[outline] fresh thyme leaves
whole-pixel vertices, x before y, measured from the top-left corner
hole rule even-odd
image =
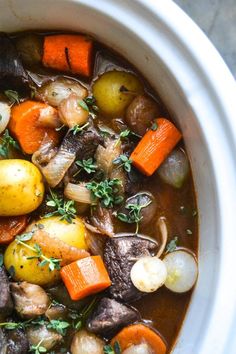
[[[82,168],[74,175],[74,176],[78,174],[81,170],[83,170],[89,174],[94,173],[95,173],[97,169],[97,165],[94,162],[93,158],[90,158],[86,160],[85,159],[81,160],[78,160],[74,163],[78,166]]]
[[[60,265],[61,259],[59,259],[52,257],[49,258],[44,255],[41,248],[38,244],[34,244],[34,246],[28,245],[26,242],[32,238],[32,234],[30,238],[26,236],[24,236],[28,234],[24,234],[20,236],[17,236],[16,239],[17,243],[21,244],[22,245],[35,253],[35,256],[30,256],[26,258],[29,260],[33,259],[37,259],[41,262],[37,265],[41,267],[48,265],[49,270],[52,271],[56,270],[60,270]],[[27,241],[25,241],[21,240],[23,239]]]
[[[32,320],[31,319],[23,322],[17,322],[19,323],[13,322],[6,322],[0,323],[0,327],[4,327],[7,330],[24,329],[23,330],[30,324]]]
[[[177,236],[169,242],[166,247],[166,252],[164,253],[169,253],[175,251],[177,247],[178,238]]]
[[[60,334],[64,336],[66,335],[67,330],[70,326],[70,324],[68,322],[60,320],[50,320],[49,324],[47,326],[48,329],[52,329],[56,331]]]
[[[20,148],[17,142],[13,139],[9,133],[8,129],[6,129],[2,137],[1,136],[0,145],[0,155],[5,158],[9,158],[9,151],[10,147],[12,147],[19,150]]]
[[[0,254],[0,267],[4,266],[3,265],[3,254]]]
[[[119,187],[122,185],[122,181],[120,179],[114,178],[116,179],[107,180],[109,179],[103,180],[105,181],[97,182],[93,181],[86,184],[86,188],[91,191],[93,199],[97,199],[98,198],[101,202],[102,206],[106,208],[111,208],[115,205],[116,205],[120,204],[123,200],[123,196],[118,195],[119,191]]]
[[[113,348],[111,345],[105,345],[103,349],[104,353],[105,354],[121,354],[121,348],[118,341],[115,341]]]
[[[76,125],[71,128],[70,127],[70,131],[74,132],[73,133],[73,135],[75,135],[80,132],[84,130],[85,128],[89,126],[89,122],[85,123],[84,125],[80,126],[81,125]]]
[[[43,343],[44,339],[43,339],[36,345],[31,345],[29,351],[35,353],[33,354],[37,354],[46,353],[47,351],[47,349],[41,345]]]
[[[132,160],[127,157],[126,155],[122,154],[120,156],[113,160],[113,164],[118,165],[120,165],[117,167],[123,167],[126,172],[130,172],[131,170],[131,168]]]
[[[9,99],[12,104],[16,104],[15,103],[19,104],[20,102],[20,100],[18,92],[11,90],[5,90],[4,92],[5,96]]]
[[[84,99],[79,101],[78,103],[85,111],[89,112],[93,119],[96,118],[97,114],[99,110],[96,104],[96,100],[93,95],[89,96]]]
[[[157,122],[153,122],[153,123],[150,129],[153,131],[156,131],[158,127],[158,126]]]
[[[148,202],[144,204],[140,204],[140,198],[138,198],[137,201],[137,203],[130,203],[125,206],[125,209],[129,210],[127,214],[123,213],[117,213],[117,218],[123,222],[130,223],[136,223],[136,234],[138,231],[139,223],[142,219],[143,218],[141,214],[142,208],[143,210],[145,208],[153,202],[151,200]]]
[[[116,147],[121,141],[122,140],[130,136],[130,135],[133,136],[140,138],[141,136],[128,129],[124,129],[126,130],[121,131],[119,135],[119,137],[116,143]]]
[[[16,237],[18,238],[15,238],[19,241],[25,242],[31,240],[33,236],[34,232],[32,231],[30,232],[29,232],[22,234]]]
[[[49,188],[50,196],[48,196],[48,201],[47,199],[46,205],[56,209],[55,210],[44,215],[44,219],[55,215],[59,215],[61,220],[65,220],[69,223],[72,223],[73,220],[76,216],[75,202],[71,200],[63,200],[65,199],[59,197],[56,193]]]
[[[84,307],[80,313],[76,312],[78,311],[74,312],[73,310],[69,313],[69,317],[73,319],[73,328],[77,329],[78,330],[84,327],[86,321],[90,314],[94,308],[96,304],[98,299],[95,297],[89,304]]]

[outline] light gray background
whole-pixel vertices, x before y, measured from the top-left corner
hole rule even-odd
[[[210,39],[221,54],[236,79],[236,0],[174,0],[174,2],[178,4],[200,27]]]

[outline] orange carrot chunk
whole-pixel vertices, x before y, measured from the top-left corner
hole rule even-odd
[[[42,141],[46,134],[48,134],[49,138],[53,140],[57,145],[59,138],[59,133],[55,131],[55,129],[40,126],[38,122],[40,114],[41,109],[49,107],[48,105],[40,102],[35,102],[29,100],[14,106],[12,109],[11,117],[9,127],[11,133],[18,141],[23,151],[28,154],[33,154],[39,148]]]
[[[182,136],[178,129],[168,120],[164,118],[159,118],[155,120],[157,126],[155,130],[149,130],[143,137],[132,153],[130,157],[134,166],[138,169],[144,174],[148,176],[152,175],[155,171],[161,164],[169,154],[182,137]]]
[[[91,75],[92,71],[92,54],[93,42],[87,37],[83,35],[72,35],[68,34],[66,35],[55,35],[45,36],[44,41],[43,56],[42,61],[44,66],[54,69],[62,71],[67,71],[71,72],[75,74],[79,74],[87,77]]]
[[[158,354],[166,354],[166,345],[162,338],[155,332],[148,327],[142,324],[135,324],[126,327],[123,329],[112,339],[111,343],[113,346],[115,342],[118,342],[121,348],[122,352],[126,349],[133,345],[137,345],[145,343],[152,349],[153,353]]]
[[[61,276],[64,283],[69,293],[72,300],[79,300],[85,297],[103,290],[110,286],[111,282],[108,274],[102,259],[100,256],[91,256],[77,261],[65,266],[61,270]]]
[[[1,217],[0,220],[0,244],[8,244],[14,240],[15,236],[19,234],[26,228],[27,224],[27,216],[23,215],[24,216],[6,217]]]

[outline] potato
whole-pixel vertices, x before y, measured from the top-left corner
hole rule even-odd
[[[32,224],[28,226],[27,231],[32,230],[36,224],[40,224],[44,226],[44,230],[52,237],[56,237],[63,241],[69,245],[82,249],[88,250],[88,248],[85,239],[86,229],[84,224],[82,220],[78,217],[77,217],[70,223],[64,220],[60,220],[60,216],[53,216],[53,217],[42,219],[37,222]]]
[[[1,160],[0,163],[0,216],[15,216],[29,213],[38,208],[43,199],[44,193],[44,187],[41,174],[37,167],[32,164],[32,163],[25,160],[17,159],[12,159],[8,160]]]
[[[52,285],[60,279],[60,275],[58,270],[50,271],[47,264],[42,267],[38,265],[39,263],[37,259],[27,259],[27,257],[31,257],[37,254],[23,245],[17,243],[17,241],[13,241],[7,248],[4,255],[4,264],[8,272],[11,266],[14,270],[13,275],[13,279],[16,281],[26,281],[30,283],[39,285],[44,286]],[[26,245],[34,246],[34,244],[29,241]]]
[[[135,94],[139,94],[143,93],[143,87],[141,83],[137,77],[133,74],[127,72],[115,71],[109,71],[100,76],[95,82],[92,88],[93,94],[96,100],[98,106],[102,114],[108,117],[118,117],[123,115],[126,108],[131,102],[134,98]]]

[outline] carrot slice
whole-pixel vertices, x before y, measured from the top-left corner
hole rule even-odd
[[[50,236],[49,234],[42,229],[34,231],[32,239],[32,243],[38,244],[41,248],[43,253],[50,256],[58,259],[62,259],[61,264],[62,266],[86,257],[91,256],[86,250],[71,246],[67,244],[58,238]],[[27,231],[31,231],[32,229],[27,229]]]
[[[63,71],[69,71],[73,73],[82,75],[87,77],[91,75],[92,69],[92,54],[93,42],[87,37],[83,35],[72,35],[68,34],[66,35],[52,35],[44,37],[44,43],[43,56],[42,61],[44,66]]]
[[[9,128],[12,134],[19,142],[23,151],[28,154],[32,154],[39,149],[42,141],[46,134],[48,134],[49,138],[53,140],[56,144],[59,139],[59,133],[53,129],[40,126],[38,123],[39,118],[41,109],[44,109],[48,107],[48,105],[40,102],[29,101],[24,102],[17,105],[12,108],[12,113],[10,121]]]
[[[126,327],[119,332],[111,341],[112,345],[116,342],[118,342],[121,348],[122,352],[129,347],[133,345],[138,345],[142,343],[147,343],[151,348],[155,354],[166,354],[166,345],[162,338],[155,332],[148,327],[142,324],[135,324]]]
[[[27,216],[23,215],[24,216],[8,217],[1,217],[0,220],[0,244],[8,244],[14,240],[15,236],[22,232],[25,229],[27,225]]]
[[[91,256],[70,264],[62,268],[60,273],[63,281],[65,284],[72,300],[78,300],[83,298],[87,296],[101,291],[112,285],[108,274],[102,259],[100,256]]]
[[[168,120],[164,118],[159,118],[155,120],[158,129],[154,130],[149,130],[143,137],[132,153],[130,157],[134,166],[138,169],[144,174],[148,176],[152,175],[155,171],[161,164],[169,154],[182,137],[182,136],[178,129]]]

